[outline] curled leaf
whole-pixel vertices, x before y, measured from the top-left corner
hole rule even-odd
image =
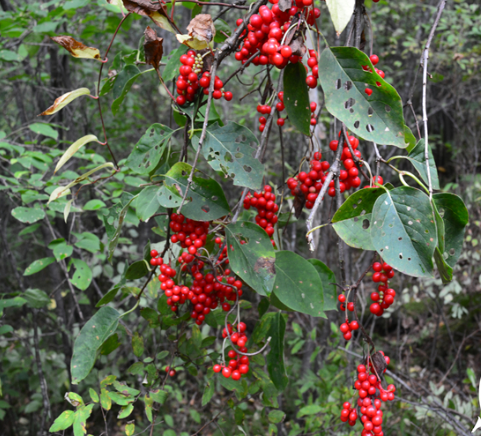
[[[90,142],[94,141],[98,142],[98,138],[94,135],[90,134],[83,137],[78,140],[71,145],[65,152],[57,164],[54,172],[56,172],[75,154],[81,147]]]
[[[65,189],[65,187],[63,186],[61,187],[57,187],[50,195],[49,200],[47,204],[48,204],[52,201],[67,195],[71,193],[70,189]]]
[[[152,2],[148,0],[123,0],[123,5],[129,12],[148,17],[157,25],[162,28],[172,33],[176,33],[173,28],[160,2]],[[110,3],[114,3],[116,0],[106,0]]]
[[[53,104],[47,109],[38,116],[45,115],[51,115],[59,111],[64,107],[75,99],[80,96],[89,94],[90,92],[88,88],[79,88],[79,89],[69,92],[57,98]]]
[[[196,50],[201,50],[207,48],[215,36],[216,30],[212,18],[210,14],[200,14],[193,18],[187,27],[188,34],[184,35],[177,34],[176,37],[179,42],[188,46]]]
[[[158,37],[155,31],[151,28],[148,25],[144,32],[145,39],[144,44],[145,59],[147,63],[153,66],[157,71],[160,63],[163,55],[163,38]]]
[[[60,45],[70,52],[74,57],[79,58],[83,58],[101,60],[100,52],[97,48],[89,47],[69,36],[58,36],[56,37],[51,37],[52,40]]]

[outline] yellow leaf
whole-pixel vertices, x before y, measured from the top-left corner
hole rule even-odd
[[[98,138],[94,135],[86,135],[75,142],[66,150],[57,164],[54,173],[55,173],[85,144],[94,141],[98,142]]]
[[[47,204],[48,204],[52,201],[67,195],[70,194],[71,191],[65,187],[62,186],[55,189],[50,195],[49,200]]]
[[[176,37],[179,42],[195,50],[201,50],[207,48],[209,45],[206,41],[198,39],[197,37],[189,35],[188,34],[184,35],[177,34]]]
[[[345,28],[349,22],[353,14],[355,5],[355,0],[325,0],[328,7],[337,35],[340,35]]]
[[[89,88],[81,88],[64,94],[56,99],[53,105],[39,115],[39,116],[44,115],[51,115],[59,111],[68,104],[75,99],[80,96],[90,94]]]
[[[52,40],[62,46],[70,52],[74,57],[79,58],[83,58],[101,60],[100,52],[97,48],[89,47],[69,36],[58,36],[56,37],[51,37]]]

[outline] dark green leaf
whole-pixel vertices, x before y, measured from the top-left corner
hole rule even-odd
[[[49,258],[45,258],[37,260],[30,264],[26,269],[24,273],[24,276],[28,276],[36,273],[42,270],[46,267],[55,262],[55,258],[51,257],[47,257]]]
[[[202,398],[202,407],[209,403],[215,391],[215,386],[214,382],[212,380],[208,381],[204,389],[204,392]]]
[[[113,94],[114,100],[112,104],[112,112],[115,116],[126,95],[130,90],[132,86],[136,80],[142,73],[136,66],[132,65],[126,65],[124,69],[117,74],[115,81],[113,85]]]
[[[433,210],[428,196],[421,191],[410,187],[399,187],[385,193],[377,199],[372,212],[371,235],[372,242],[383,260],[399,271],[412,276],[421,277],[432,277],[433,271],[433,256],[437,243],[437,233]]]
[[[159,186],[146,186],[140,193],[136,200],[135,205],[137,216],[141,221],[146,221],[160,209],[159,203],[157,199],[157,193],[159,190]]]
[[[403,148],[415,143],[415,139],[409,128],[405,126],[404,122],[402,101],[396,90],[376,73],[374,67],[366,54],[354,47],[333,47],[325,49],[322,53],[319,64],[320,78],[326,101],[326,106],[330,113],[346,124],[352,132],[366,140],[382,144],[388,144]],[[365,92],[366,86],[373,91],[369,97]],[[373,72],[364,71],[362,66],[368,66]],[[376,86],[377,81],[382,86]]]
[[[285,414],[283,411],[279,410],[271,410],[268,415],[268,417],[269,421],[275,424],[281,423],[285,416]]]
[[[75,341],[71,365],[72,383],[77,384],[89,374],[95,362],[97,353],[102,344],[115,332],[120,318],[120,313],[111,307],[103,307],[84,325]]]
[[[39,289],[28,289],[21,295],[27,302],[29,306],[34,308],[39,309],[46,306],[51,303],[51,301],[47,293]]]
[[[334,273],[322,262],[320,260],[312,258],[308,260],[314,267],[319,275],[322,284],[323,290],[323,298],[324,296],[323,305],[324,311],[337,309],[337,289],[335,285],[337,281]]]
[[[264,165],[260,163],[258,159],[254,158],[253,154],[255,150],[250,144],[258,145],[258,141],[256,137],[249,129],[236,123],[229,121],[225,126],[221,127],[216,123],[208,128],[206,134],[202,149],[205,158],[215,171],[221,171],[233,178],[234,185],[239,186],[246,187],[253,190],[257,190],[261,188],[264,171]],[[198,148],[199,136],[194,136],[192,141],[194,148]]]
[[[413,147],[411,151],[408,147],[409,156],[405,157],[407,159],[411,162],[426,184],[428,184],[428,180],[426,164],[425,157],[425,142],[424,138],[418,141],[414,148]],[[433,189],[440,189],[439,180],[436,166],[431,148],[431,147],[428,148],[429,162],[429,170],[431,177],[431,181]]]
[[[223,20],[222,19],[218,19],[215,21],[215,25],[216,33],[214,38],[214,42],[219,43],[224,41],[228,38],[222,33],[228,34],[226,35],[231,36],[232,31],[230,26]]]
[[[143,308],[140,313],[142,317],[148,321],[150,327],[153,328],[159,327],[160,325],[159,315],[158,312],[151,308]]]
[[[103,355],[108,355],[120,346],[119,338],[117,333],[115,333],[106,340],[102,345],[100,349],[100,354]]]
[[[323,305],[323,292],[322,283],[318,273],[312,264],[300,256],[290,251],[277,251],[275,264],[276,272],[276,279],[274,285],[273,292],[281,302],[291,309],[303,313],[318,317],[325,317]]]
[[[165,401],[169,392],[164,391],[166,390],[157,389],[150,392],[150,397],[156,402],[162,405]]]
[[[268,335],[271,337],[269,353],[267,355],[267,367],[271,380],[279,391],[283,391],[286,387],[288,382],[288,378],[286,374],[284,363],[284,337],[286,326],[286,322],[281,312],[277,312],[274,317],[272,317],[270,329]]]
[[[166,82],[175,78],[179,71],[179,67],[182,65],[180,61],[180,57],[187,52],[189,48],[184,45],[180,45],[177,49],[173,50],[169,59],[162,73],[162,78]]]
[[[308,89],[306,83],[306,71],[303,64],[300,62],[295,64],[290,63],[285,67],[283,80],[284,90],[284,104],[290,122],[302,133],[306,135],[310,135],[310,123],[311,115]]]
[[[128,280],[133,280],[141,278],[149,274],[149,268],[147,263],[144,259],[140,261],[134,262],[133,264],[129,266],[124,277]]]
[[[227,238],[228,254],[230,266],[234,272],[259,294],[265,296],[269,296],[272,291],[275,278],[275,252],[268,235],[261,227],[256,224],[248,222],[241,222],[228,225],[225,229]],[[247,242],[244,244],[240,243],[241,239]]]

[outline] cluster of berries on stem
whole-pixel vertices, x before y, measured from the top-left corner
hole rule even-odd
[[[379,61],[379,57],[374,54],[370,56],[371,63],[375,66]],[[381,78],[385,79],[385,72],[375,67],[375,71]],[[365,93],[369,96],[371,96],[372,92],[373,92],[372,89],[367,87],[366,89],[365,87]],[[366,65],[363,65],[362,67],[364,71],[368,71],[372,73],[372,71],[370,67]],[[376,84],[379,88],[381,86],[381,82],[376,82]]]
[[[388,281],[394,277],[395,273],[392,267],[386,263],[375,262],[372,266],[373,272],[372,279],[374,283],[380,283],[378,287],[378,292],[372,292],[370,296],[373,301],[370,307],[370,312],[377,316],[381,316],[384,312],[384,310],[390,307],[393,303],[396,295],[396,291],[388,287]]]
[[[244,209],[248,210],[252,207],[256,208],[258,212],[255,218],[256,223],[265,230],[267,234],[271,237],[271,241],[274,233],[274,225],[278,222],[278,217],[276,214],[280,207],[275,203],[276,197],[272,191],[272,187],[268,185],[264,185],[264,191],[260,192],[254,192],[252,196],[249,192],[246,196],[243,205]]]

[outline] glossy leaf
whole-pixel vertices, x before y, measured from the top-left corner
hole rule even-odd
[[[134,147],[126,162],[126,166],[136,173],[136,174],[145,175],[154,170],[160,161],[170,138],[175,131],[164,125],[156,123],[150,126]]]
[[[290,122],[302,133],[306,135],[310,135],[310,123],[311,115],[308,90],[306,83],[306,71],[304,65],[300,62],[295,64],[290,63],[286,66],[283,79],[284,93],[284,104]]]
[[[267,296],[271,294],[274,283],[276,271],[275,268],[275,252],[268,235],[261,227],[256,224],[248,222],[239,222],[225,227],[227,241],[229,264],[233,272],[243,280],[260,295]],[[247,242],[243,244],[239,243],[242,240]]]
[[[324,311],[331,310],[337,310],[337,289],[335,284],[337,281],[334,273],[322,262],[320,260],[311,258],[307,260],[313,265],[317,272],[321,281],[323,290],[323,305]]]
[[[37,208],[32,208],[24,207],[20,206],[15,208],[11,211],[12,216],[21,222],[31,224],[37,222],[45,217],[45,213],[43,209]]]
[[[253,190],[257,190],[261,188],[264,171],[264,165],[257,159],[252,156],[255,150],[251,145],[252,143],[258,146],[258,141],[255,135],[247,128],[231,121],[221,128],[217,123],[208,127],[202,149],[203,155],[210,165],[215,171],[222,171],[233,179],[234,185],[239,186],[246,187]],[[195,136],[192,141],[194,148],[198,148],[199,137]]]
[[[72,261],[75,267],[75,271],[71,279],[71,283],[79,289],[82,290],[86,290],[89,286],[92,280],[92,272],[89,266],[83,260],[74,258]]]
[[[97,136],[90,134],[79,139],[70,146],[64,153],[61,158],[56,165],[54,173],[58,171],[78,150],[86,144],[94,141],[99,142]]]
[[[376,72],[367,55],[354,47],[334,47],[324,49],[321,55],[319,66],[321,84],[325,95],[326,106],[330,113],[346,124],[349,130],[366,140],[382,144],[394,145],[401,148],[405,148],[414,143],[415,139],[409,128],[405,126],[404,122],[402,101],[397,91]],[[372,94],[368,96],[365,91],[366,86],[372,90]],[[362,66],[367,66],[374,72],[364,71]],[[375,83],[380,83],[380,87]]]
[[[147,275],[150,271],[147,263],[144,259],[140,261],[134,262],[133,264],[129,266],[125,274],[125,278],[128,280],[133,280],[141,278]]]
[[[229,213],[230,209],[222,189],[218,182],[212,179],[205,179],[198,176],[194,176],[184,205],[182,208],[182,214],[188,218],[194,219],[200,221],[207,221],[216,219]],[[165,186],[166,188],[158,198],[159,203],[165,207],[171,208],[180,206],[185,191],[188,183],[188,178],[192,168],[188,163],[178,162],[171,168],[165,176]]]
[[[54,257],[46,257],[48,258],[39,259],[31,263],[26,269],[23,275],[28,276],[37,273],[56,261]]]
[[[97,48],[89,47],[69,36],[58,36],[51,38],[52,40],[63,47],[71,53],[71,55],[77,58],[83,58],[90,59],[101,60],[100,52]]]
[[[73,91],[64,94],[56,99],[53,104],[47,109],[38,116],[45,115],[51,115],[59,111],[71,102],[82,95],[86,95],[90,94],[90,90],[87,88],[80,88]]]
[[[115,332],[120,318],[120,313],[109,306],[105,306],[100,309],[82,328],[74,343],[73,355],[71,365],[72,383],[77,384],[85,378],[89,374],[95,363],[97,352],[105,340]]]
[[[353,14],[355,5],[355,0],[326,0],[326,4],[327,6],[337,34],[339,36],[345,28],[349,22]]]
[[[421,191],[410,187],[400,187],[384,193],[377,199],[372,212],[371,233],[371,239],[377,251],[384,260],[394,268],[408,275],[419,277],[433,277],[433,256],[437,243],[437,233],[433,210],[428,196]]]
[[[272,338],[269,344],[270,348],[266,358],[268,371],[271,379],[275,386],[279,391],[283,391],[286,387],[288,383],[288,379],[284,364],[284,337],[286,326],[286,322],[281,312],[277,312],[271,321],[270,329],[268,335]]]
[[[350,246],[366,250],[376,250],[371,240],[371,230],[370,230],[372,214],[372,210],[377,199],[381,195],[385,193],[384,189],[376,188],[365,188],[351,194],[337,211],[332,218],[333,228],[341,239]]]
[[[322,283],[316,270],[313,265],[299,255],[289,251],[277,251],[275,264],[276,276],[273,292],[278,299],[290,309],[317,317],[325,317],[323,305],[323,296]]]

